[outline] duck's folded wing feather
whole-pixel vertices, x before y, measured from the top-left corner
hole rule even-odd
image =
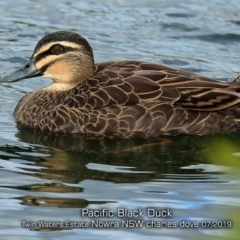
[[[128,106],[140,102],[147,102],[152,101],[167,102],[172,105],[177,105],[189,109],[199,111],[211,111],[224,109],[234,105],[240,102],[240,83],[236,83],[222,82],[183,70],[162,65],[136,62],[120,62],[104,63],[106,64],[103,68],[96,77],[105,76],[104,80],[101,84],[103,90],[117,103],[122,104],[121,99],[121,94],[117,98],[115,92],[119,92],[119,88],[127,94],[128,100],[124,101]],[[109,73],[111,73],[111,70],[115,75]]]
[[[192,88],[188,87],[190,88],[178,88],[179,91],[181,96],[179,100],[175,102],[175,104],[180,105],[186,108],[194,110],[203,111],[211,111],[224,109],[234,105],[240,102],[240,94],[230,89],[216,88],[209,89],[207,88],[196,88],[192,87]]]

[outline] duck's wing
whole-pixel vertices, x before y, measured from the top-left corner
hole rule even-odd
[[[224,109],[234,105],[240,102],[240,83],[231,83],[218,81],[185,71],[179,69],[178,72],[174,73],[166,71],[166,76],[164,80],[158,82],[162,89],[167,87],[176,89],[179,92],[180,96],[178,100],[173,103],[192,110],[203,111],[211,111]]]
[[[97,79],[101,87],[99,92],[99,90],[94,93],[99,96],[104,94],[110,105],[114,100],[116,104],[127,105],[132,105],[141,102],[157,101],[164,102],[168,102],[173,105],[178,105],[188,109],[200,111],[211,111],[224,109],[234,105],[240,102],[240,83],[233,82],[233,83],[217,81],[213,79],[205,77],[183,70],[163,65],[130,61],[120,62],[108,62],[97,65],[96,73],[93,79]]]

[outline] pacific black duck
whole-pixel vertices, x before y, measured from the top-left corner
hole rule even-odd
[[[95,64],[91,47],[87,41],[78,34],[64,31],[50,33],[39,41],[29,61],[20,69],[2,78],[0,82],[14,82],[24,79],[40,76],[51,78],[53,82],[50,86],[26,94],[19,102],[14,112],[14,116],[17,122],[29,127],[53,132],[94,136],[101,136],[125,138],[142,137],[140,138],[155,137],[166,135],[191,134],[213,134],[240,131],[240,84],[234,79],[230,82],[223,82],[171,67],[158,64],[136,61],[113,61]]]

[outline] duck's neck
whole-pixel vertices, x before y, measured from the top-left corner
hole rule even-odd
[[[45,88],[44,89],[48,91],[67,91],[77,86],[80,83],[67,83],[69,84],[63,83],[52,83],[51,85]]]

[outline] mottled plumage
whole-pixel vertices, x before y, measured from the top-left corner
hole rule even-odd
[[[48,73],[49,66],[53,66],[52,70],[57,71],[58,61],[66,65],[70,69],[68,61],[71,57],[81,57],[81,64],[78,65],[72,62],[75,73],[65,82],[69,87],[64,87],[64,79],[60,81],[58,77],[52,77],[54,82],[53,86],[34,91],[25,95],[20,101],[15,109],[14,116],[17,121],[31,128],[36,128],[46,131],[84,135],[125,138],[142,137],[140,138],[155,137],[166,135],[191,134],[213,134],[240,131],[240,85],[237,81],[227,82],[222,82],[185,71],[170,67],[157,64],[134,61],[116,61],[106,62],[94,65],[91,48],[84,38],[80,37],[79,41],[74,38],[76,34],[65,32],[58,32],[46,36],[39,42],[33,54],[34,63],[37,67],[39,55],[46,56],[46,65],[38,65],[36,75],[55,76],[53,71]],[[71,49],[71,44],[62,45],[63,50],[57,54],[52,53],[52,49],[59,41],[79,44],[79,48]],[[88,59],[88,64],[93,71],[89,71],[87,78],[81,77],[86,59]],[[16,76],[10,75],[0,81],[16,81]],[[53,41],[55,45],[48,45]],[[48,55],[55,55],[51,59]],[[40,50],[45,47],[44,53]],[[79,68],[79,77],[76,73]],[[62,70],[64,65],[60,65]],[[21,79],[27,77],[17,77]]]

